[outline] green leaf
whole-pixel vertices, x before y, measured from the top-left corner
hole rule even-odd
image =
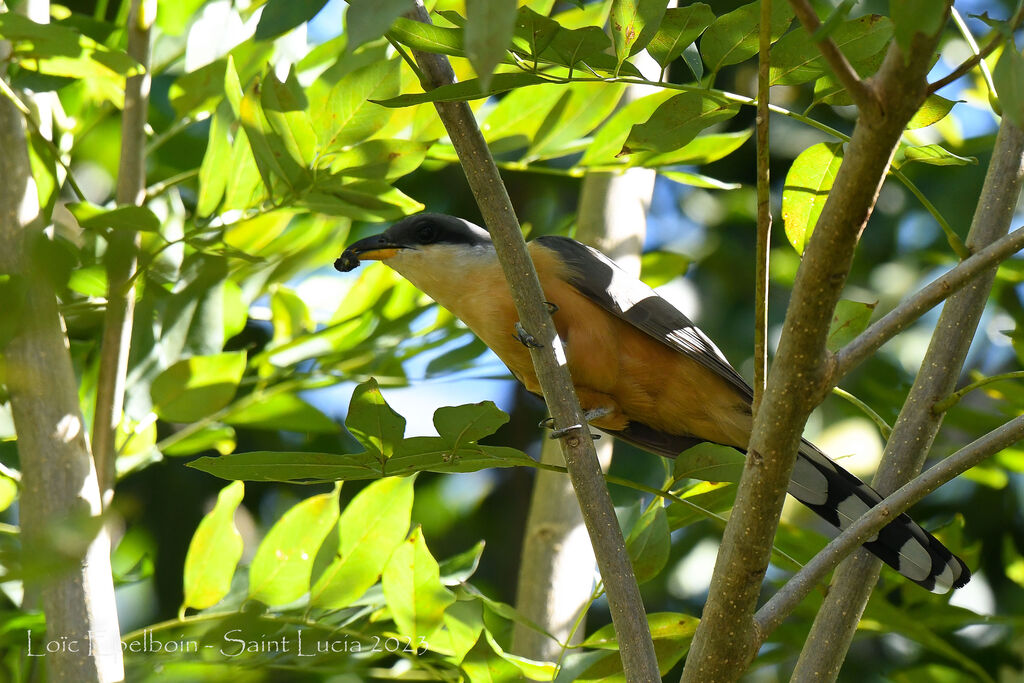
[[[902,50],[905,56],[909,53],[914,36],[919,33],[929,36],[934,36],[942,29],[947,18],[947,3],[930,0],[890,0],[890,15],[895,26],[894,33],[896,42]]]
[[[544,59],[550,59],[553,52],[557,59],[557,63],[573,68],[584,62],[598,69],[606,56],[605,51],[610,47],[611,42],[607,34],[596,26],[586,26],[575,29],[567,29],[563,27],[558,30],[550,44],[549,48],[544,52]]]
[[[240,482],[232,482],[219,492],[216,505],[201,521],[190,543],[184,564],[184,606],[200,610],[211,607],[219,602],[230,590],[232,578],[243,551],[243,540],[234,523],[234,514],[244,495],[244,485]]]
[[[105,297],[108,287],[106,269],[103,265],[95,265],[84,268],[75,269],[71,274],[67,284],[71,290],[90,297]]]
[[[617,163],[616,155],[620,152],[633,126],[649,119],[659,107],[676,95],[673,91],[665,90],[647,95],[626,104],[617,111],[600,127],[579,163],[580,166],[603,165]],[[519,91],[508,96],[513,97]],[[484,127],[491,121],[488,119]]]
[[[270,299],[271,319],[274,331],[272,343],[279,344],[287,342],[298,336],[311,332],[315,326],[308,308],[302,298],[292,290],[282,285],[275,285],[271,288]]]
[[[828,334],[826,343],[828,350],[834,352],[843,347],[866,329],[877,303],[864,303],[846,299],[840,299],[835,309]]]
[[[438,633],[436,637],[441,640],[443,644],[449,648],[456,663],[461,663],[477,642],[484,627],[482,602],[477,600],[461,600],[446,608],[443,618],[444,631]]]
[[[461,57],[466,57],[465,47],[463,40],[464,34],[463,30],[428,24],[398,16],[388,32],[392,39],[415,50]]]
[[[249,572],[249,597],[271,606],[286,604],[297,599],[309,591],[312,567],[319,548],[339,517],[338,496],[335,491],[310,497],[293,506],[274,524],[256,551]]]
[[[421,641],[430,637],[442,623],[445,609],[455,601],[454,595],[441,584],[438,564],[427,548],[421,528],[417,527],[409,538],[395,549],[382,574],[382,589],[392,617],[400,633],[408,637],[414,646],[419,646]]]
[[[325,6],[328,0],[267,0],[253,36],[254,40],[266,40],[277,37],[310,20]]]
[[[454,556],[448,558],[439,563],[439,569],[442,583],[448,586],[453,586],[463,583],[471,577],[478,567],[485,545],[485,540],[480,540],[471,548]]]
[[[398,94],[400,87],[400,76],[397,60],[375,62],[348,74],[336,83],[326,96],[314,97],[310,105],[312,121],[321,147],[326,153],[337,151],[347,146],[365,140],[381,129],[391,118],[392,113],[370,99],[385,99]]]
[[[264,79],[261,89],[261,107],[273,133],[280,138],[287,153],[299,165],[305,169],[311,166],[317,151],[317,136],[308,113],[305,95],[292,70],[284,82],[279,81],[273,72],[269,72]]]
[[[718,17],[704,33],[700,45],[700,51],[704,62],[712,73],[717,73],[722,67],[741,62],[757,53],[759,41],[760,2],[754,2]],[[772,2],[771,37],[772,42],[778,40],[790,25],[793,15],[791,5],[787,2]]]
[[[803,151],[794,161],[786,177],[783,195],[782,210],[787,238],[798,253],[802,253],[824,206],[843,158],[843,147],[841,143],[818,143]]]
[[[468,679],[474,683],[504,683],[514,681],[520,681],[525,678],[518,668],[497,654],[490,645],[490,641],[485,637],[486,630],[480,637],[465,655],[460,667],[466,672]]]
[[[651,251],[643,254],[641,260],[641,280],[650,287],[655,288],[665,284],[685,274],[690,263],[690,258],[683,254],[666,251]]]
[[[346,13],[346,32],[348,36],[346,52],[354,52],[359,46],[382,37],[390,29],[397,19],[403,21],[410,21],[400,16],[414,7],[414,0],[349,0],[349,6]]]
[[[937,95],[930,95],[908,123],[906,129],[913,129],[922,128],[933,124],[941,120],[947,116],[956,102],[947,99]]]
[[[742,188],[742,183],[732,183],[721,181],[705,175],[690,172],[670,171],[659,170],[659,174],[673,181],[684,185],[708,189],[725,190],[732,190]]]
[[[564,156],[571,145],[578,144],[581,138],[598,126],[611,114],[626,88],[624,84],[587,83],[573,83],[568,88],[562,87],[562,96],[541,122],[523,159],[529,161]]]
[[[709,5],[698,2],[684,7],[673,7],[667,9],[657,31],[647,46],[648,52],[662,68],[666,67],[683,53],[684,49],[695,41],[716,18]]]
[[[196,210],[200,216],[210,216],[216,211],[224,196],[229,180],[233,175],[231,142],[229,132],[232,122],[229,105],[225,104],[216,109],[211,121],[207,147],[199,171],[199,191]]]
[[[153,380],[150,390],[154,410],[160,418],[170,422],[193,422],[209,415],[228,405],[234,396],[246,366],[246,355],[244,351],[220,353],[208,356],[194,356],[175,363],[162,372]]]
[[[702,165],[714,162],[734,152],[750,138],[753,130],[742,131],[698,136],[680,149],[664,153],[640,154],[630,156],[630,165],[638,165],[646,167],[655,167],[673,165]]]
[[[687,640],[692,637],[699,620],[692,616],[679,613],[660,612],[647,614],[647,619],[651,634],[653,640],[676,639]],[[619,646],[614,626],[610,624],[599,629],[585,639],[580,647],[614,650],[618,650]]]
[[[626,539],[626,546],[638,583],[643,583],[656,577],[665,566],[669,558],[671,543],[665,507],[659,503],[643,514]]]
[[[963,157],[950,152],[937,144],[919,146],[901,146],[897,152],[898,156],[894,164],[898,168],[912,162],[919,162],[939,166],[953,166],[976,165],[979,161],[974,157]]]
[[[676,481],[689,478],[713,482],[738,482],[745,462],[745,455],[733,448],[708,442],[704,442],[693,446],[677,456],[675,461],[673,477]]]
[[[375,99],[374,102],[384,107],[396,108],[431,102],[468,101],[487,97],[511,90],[548,82],[537,74],[522,72],[494,74],[485,89],[480,79],[471,79],[433,89],[427,92],[406,94],[385,99]]]
[[[481,123],[481,129],[487,141],[494,149],[502,151],[527,147],[548,115],[565,94],[564,86],[556,84],[543,84],[535,87],[514,89],[502,98]]]
[[[467,0],[466,5],[465,49],[469,60],[481,82],[483,88],[487,87],[496,66],[503,61],[515,29],[517,9],[515,0]]]
[[[330,169],[333,174],[349,177],[392,181],[419,168],[426,156],[431,143],[396,139],[366,141],[344,149],[330,157]]]
[[[296,192],[308,186],[312,180],[312,175],[301,157],[294,142],[282,137],[271,125],[261,103],[260,91],[264,89],[258,81],[253,81],[240,102],[239,117],[248,139],[260,174],[268,191],[273,192],[275,178],[282,180],[292,192]],[[268,83],[276,80],[273,75],[268,75]],[[282,124],[280,117],[276,117],[278,129]]]
[[[384,460],[393,456],[403,437],[406,423],[404,418],[393,410],[386,402],[375,379],[371,379],[357,386],[351,399],[345,423],[347,428],[360,443],[379,459]]]
[[[621,65],[629,56],[638,52],[644,48],[655,34],[666,10],[666,2],[662,0],[612,0],[609,21],[617,64]]]
[[[113,50],[66,26],[55,24],[39,24],[13,12],[0,13],[0,37],[11,42],[11,59],[26,69],[48,75],[79,79],[104,79],[122,85],[124,78],[142,73],[143,69],[136,61],[120,50]]]
[[[75,216],[81,227],[88,229],[105,229],[109,228],[123,230],[151,232],[158,232],[161,226],[160,221],[154,213],[146,207],[130,205],[122,206],[112,209],[106,209],[84,201],[68,204],[67,207]]]
[[[223,421],[229,424],[257,429],[294,431],[312,434],[331,434],[340,432],[340,427],[336,422],[319,410],[294,394],[278,393],[252,403],[225,417]]]
[[[338,523],[336,551],[321,572],[316,572],[310,598],[312,606],[327,609],[340,609],[351,604],[376,582],[392,553],[405,539],[409,529],[413,498],[413,477],[404,478],[390,477],[372,483],[357,494],[342,512]]]
[[[252,451],[216,457],[202,457],[190,462],[188,466],[228,480],[292,482],[300,483],[344,480],[375,479],[384,476],[381,463],[373,453],[346,454],[275,451]]]
[[[524,6],[517,12],[513,43],[520,53],[530,57],[537,58],[546,50],[560,30],[559,23],[535,11],[528,6]]]
[[[694,617],[684,614],[660,612],[647,614],[647,618],[661,675],[666,675],[688,650],[699,620]],[[573,669],[571,664],[563,668],[561,674],[569,674],[566,680],[623,680],[623,675],[621,658],[617,656],[582,658],[578,669]],[[583,647],[607,651],[617,651],[619,647],[613,625],[609,624],[595,632],[584,641]]]
[[[1011,40],[1005,46],[1001,56],[993,72],[993,80],[998,96],[1003,115],[1007,117],[1019,128],[1024,129],[1024,57]]]
[[[793,85],[811,81],[830,71],[818,46],[807,31],[801,28],[784,35],[773,47],[771,52],[770,85]],[[888,18],[878,15],[865,15],[857,19],[839,24],[829,36],[850,62],[860,62],[883,51],[891,39],[893,30],[892,23]]]
[[[722,512],[732,507],[735,500],[736,486],[730,483],[699,481],[688,489],[680,496],[692,505],[673,502],[668,507],[667,514],[670,530],[674,531],[701,520],[707,519],[716,513]]]
[[[218,423],[214,423],[162,449],[163,454],[170,456],[179,456],[190,455],[211,449],[216,450],[222,455],[233,452],[236,446],[235,430],[231,427]]]
[[[0,475],[0,512],[8,509],[13,502],[18,498],[18,487],[16,482],[7,476]]]
[[[688,92],[676,95],[659,106],[647,121],[633,126],[619,154],[630,154],[640,151],[669,152],[679,149],[695,138],[699,132],[716,123],[727,120],[737,113],[739,106],[717,95]]]
[[[314,189],[304,195],[298,203],[315,212],[372,222],[395,220],[423,210],[425,206],[384,182],[367,180],[350,182],[339,177],[333,176],[319,179]]]

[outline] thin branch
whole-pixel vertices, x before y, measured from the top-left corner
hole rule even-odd
[[[1024,248],[1024,227],[1021,227],[995,241],[962,262],[906,299],[899,305],[868,328],[840,350],[835,356],[828,382],[832,387],[856,366],[875,352],[886,342],[902,331],[933,307],[948,298],[994,266]]]
[[[881,434],[883,441],[888,439],[892,430],[891,426],[875,411],[866,403],[854,395],[838,387],[834,387],[832,391],[835,395],[839,396],[846,400],[867,415],[877,426]]]
[[[557,360],[556,351],[561,344],[547,309],[543,304],[544,296],[509,197],[470,107],[466,102],[436,102],[435,106],[458,154],[471,189],[491,234],[499,261],[505,274],[521,323],[540,343],[531,352],[539,384],[555,424],[568,429],[560,441],[567,466],[607,590],[609,606],[620,645],[620,654],[627,679],[641,681],[659,680],[658,665],[643,604],[621,532],[587,426],[566,367]],[[445,56],[414,51],[415,59],[433,87],[454,83],[454,74]],[[426,23],[430,21],[421,1],[417,1],[410,18]]]
[[[94,456],[104,504],[110,503],[116,478],[115,445],[118,425],[121,421],[135,301],[134,279],[137,272],[140,237],[138,231],[116,231],[110,238],[106,261],[108,284],[107,304],[104,319],[93,429]],[[150,25],[142,23],[154,19],[141,16],[142,0],[133,0],[127,22],[128,54],[142,65],[144,73],[127,79],[121,131],[122,137],[116,196],[118,205],[139,205],[145,199],[145,132],[150,84],[149,64],[150,52]]]
[[[974,52],[973,56],[964,62],[951,73],[929,85],[928,94],[934,93],[965,75],[995,50],[1005,39],[1004,35],[998,30],[994,31],[984,48],[978,49],[978,45],[964,25],[962,32]],[[1024,2],[1021,2],[1014,14],[1008,21],[1008,28],[1010,32],[1015,31],[1024,19]],[[986,80],[991,88],[991,76],[987,75]],[[962,19],[957,25],[962,25]]]
[[[932,411],[939,413],[947,411],[954,406],[967,394],[977,389],[992,383],[1012,379],[1020,379],[1024,378],[1024,371],[1015,371],[992,376],[984,377],[967,385],[959,390],[951,394],[946,398],[935,404]]]
[[[948,243],[958,258],[964,259],[970,256],[970,251],[966,248],[965,244],[946,219],[915,184],[899,169],[894,168],[889,172],[902,183],[918,200],[937,222],[945,235]]]
[[[772,224],[769,167],[770,155],[769,142],[770,120],[770,67],[771,19],[772,3],[768,0],[761,4],[759,33],[758,89],[756,122],[757,176],[757,231],[755,261],[754,373],[752,411],[755,415],[763,397],[768,365],[768,303],[770,242]]]
[[[877,92],[862,79],[830,36],[826,36],[817,42],[819,50],[837,78],[850,95],[856,105],[862,110],[869,107],[877,111],[882,110]],[[818,16],[807,0],[789,0],[797,17],[812,37],[822,25]],[[762,10],[762,27],[766,23]]]
[[[865,513],[835,538],[780,589],[755,615],[761,642],[785,619],[808,593],[849,553],[869,539],[897,516],[938,488],[988,458],[1024,438],[1024,416],[1018,416],[961,449],[906,484]]]

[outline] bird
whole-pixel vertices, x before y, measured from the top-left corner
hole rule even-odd
[[[568,237],[544,235],[526,244],[561,342],[573,384],[589,425],[649,452],[671,458],[699,443],[712,442],[746,452],[752,426],[752,389],[705,333],[656,291],[623,270],[601,252]],[[519,318],[488,231],[466,220],[442,214],[420,213],[396,222],[381,233],[350,244],[333,265],[341,272],[352,271],[364,260],[380,260],[457,317],[491,349],[530,393],[542,394],[521,328],[515,333]],[[972,574],[966,564],[906,514],[899,515],[863,546],[912,582],[941,594],[966,584]],[[824,455],[815,445],[803,439],[787,492],[840,531],[883,499],[874,489]]]

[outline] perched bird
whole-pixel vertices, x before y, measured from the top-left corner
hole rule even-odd
[[[752,425],[752,390],[709,338],[669,302],[596,250],[566,237],[542,236],[527,244],[564,350],[576,392],[592,426],[653,453],[672,458],[692,445],[708,441],[746,451]],[[457,217],[425,213],[400,220],[382,233],[351,244],[334,264],[341,271],[353,270],[361,260],[381,260],[460,319],[505,363],[515,377],[532,393],[541,394],[528,348],[512,333],[518,317],[489,234],[480,227]],[[841,530],[881,500],[880,495],[804,439],[787,491],[833,526]],[[903,513],[864,546],[910,580],[936,593],[964,585],[970,578],[969,568],[938,541]]]

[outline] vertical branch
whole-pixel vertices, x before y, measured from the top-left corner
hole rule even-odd
[[[575,643],[583,639],[585,622],[580,621],[573,635],[572,630],[581,612],[590,602],[593,585],[584,578],[593,575],[596,561],[570,481],[560,473],[537,470],[524,536],[516,598],[516,610],[565,643],[572,634]],[[633,168],[623,172],[588,173],[582,181],[576,238],[603,251],[628,272],[638,277],[648,209],[651,201],[656,173],[652,169]],[[537,660],[554,660],[559,656],[562,647],[543,634],[517,623],[515,628],[513,652]],[[565,466],[558,444],[546,439],[541,450],[541,461]],[[603,470],[607,470],[612,457],[613,441],[606,438],[594,444]],[[644,94],[645,87],[633,84],[625,89],[622,105]],[[647,55],[641,52],[632,61]]]
[[[94,454],[99,481],[105,505],[111,500],[116,476],[115,451],[116,433],[122,414],[135,299],[134,279],[138,265],[139,233],[127,230],[114,230],[110,237],[106,260],[108,283],[107,304],[104,319],[93,429]],[[128,41],[127,52],[145,69],[142,74],[127,79],[121,132],[122,139],[116,194],[117,205],[141,204],[145,196],[145,126],[147,118],[150,83],[150,27],[155,16],[156,3],[151,0],[132,0],[127,26]]]
[[[772,0],[762,0],[759,33],[758,83],[756,125],[757,171],[757,230],[755,264],[755,318],[754,341],[754,374],[752,412],[756,414],[762,399],[767,372],[768,298],[769,251],[772,222],[770,199],[769,161],[770,157],[769,142],[770,120],[769,111],[770,95],[769,78],[770,64],[769,51],[771,39],[771,11]]]
[[[918,375],[895,424],[873,485],[884,496],[896,490],[918,473],[941,425],[943,414],[933,408],[954,389],[993,283],[997,267],[993,266],[949,298],[944,306]],[[881,562],[862,549],[840,565],[836,572],[833,585],[817,617],[798,661],[793,680],[831,680],[837,676],[861,615],[879,575]],[[1007,234],[1024,178],[1024,133],[1004,118],[997,137],[993,154],[966,243],[971,252],[977,252]]]
[[[53,286],[32,257],[42,240],[46,217],[41,214],[36,185],[31,174],[24,119],[8,97],[0,96],[0,233],[0,271],[9,275],[17,295],[4,302],[5,314],[16,318],[16,333],[3,350],[21,470],[20,516],[23,548],[22,561],[26,571],[26,608],[33,608],[31,596],[40,596],[49,638],[91,642],[96,646],[76,652],[64,650],[46,655],[49,678],[61,681],[120,681],[123,677],[120,639],[109,557],[111,544],[103,527],[84,524],[101,513],[100,495],[78,399],[78,389]],[[21,6],[35,19],[47,20],[49,4],[36,0]],[[82,529],[79,548],[70,549],[72,528]],[[58,548],[52,540],[59,529],[65,542]]]
[[[659,679],[658,665],[642,600],[589,431],[573,387],[552,320],[543,302],[544,295],[528,252],[509,197],[470,107],[466,102],[436,102],[435,106],[455,149],[490,233],[522,324],[539,343],[531,352],[538,380],[549,411],[557,426],[568,429],[560,440],[564,457],[605,585],[625,675],[628,680],[646,681]],[[454,74],[445,56],[414,51],[414,56],[425,77],[424,87],[429,89],[454,82]],[[417,0],[411,19],[430,23],[421,0]]]
[[[777,353],[769,371],[763,399],[754,418],[748,452],[733,509],[722,540],[705,609],[685,665],[682,681],[731,681],[737,679],[757,652],[758,636],[753,614],[770,557],[770,551],[803,429],[811,410],[824,398],[827,375],[825,336],[851,266],[855,247],[869,217],[905,125],[924,100],[930,61],[939,37],[917,34],[907,55],[893,43],[876,77],[864,85],[873,91],[867,100],[887,103],[884,110],[869,106],[862,109],[834,184],[806,248],[796,278]]]

